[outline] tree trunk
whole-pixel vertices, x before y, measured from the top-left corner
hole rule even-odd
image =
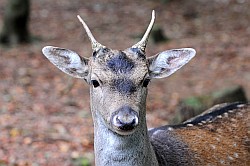
[[[0,43],[8,45],[11,44],[26,43],[30,41],[30,36],[28,28],[29,14],[30,4],[29,0],[8,0],[8,2],[5,8],[5,10],[3,24],[2,30],[0,36]]]

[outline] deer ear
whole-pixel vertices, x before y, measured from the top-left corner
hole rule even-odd
[[[82,78],[86,79],[89,70],[88,69],[88,59],[80,56],[76,53],[73,51],[67,49],[49,46],[47,46],[42,49],[43,54],[48,58],[51,63],[52,63],[62,71],[71,76],[78,78]]]
[[[150,57],[147,59],[149,64],[149,73],[151,78],[162,78],[167,77],[172,74],[179,69],[184,65],[187,63],[195,56],[196,52],[194,49],[190,48],[183,48],[181,49],[176,49],[164,51],[154,56]]]

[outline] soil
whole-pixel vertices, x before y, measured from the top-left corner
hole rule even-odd
[[[41,50],[46,44],[71,49],[83,56],[90,57],[92,52],[90,43],[81,24],[76,17],[79,13],[88,24],[97,40],[101,43],[113,49],[126,49],[141,40],[137,37],[143,34],[151,18],[151,10],[156,10],[156,26],[161,27],[164,33],[170,40],[156,45],[150,40],[147,47],[147,56],[151,56],[159,52],[169,49],[187,47],[192,47],[196,49],[197,55],[192,61],[180,70],[166,79],[153,80],[150,84],[147,105],[147,119],[149,127],[155,127],[168,124],[174,114],[177,105],[180,99],[190,96],[204,94],[224,88],[240,84],[245,90],[248,97],[250,96],[250,9],[250,3],[246,0],[194,0],[190,1],[180,0],[145,0],[135,1],[129,0],[125,1],[113,0],[76,0],[72,1],[64,0],[57,1],[43,0],[33,0],[31,6],[30,31],[38,40],[30,44],[15,45],[10,48],[1,46],[0,53],[0,165],[13,165],[17,166],[28,165],[73,165],[73,159],[85,156],[93,165],[93,125],[89,108],[89,92],[88,85],[81,80],[72,78],[64,74],[55,67],[42,55]],[[2,27],[4,8],[7,0],[0,0],[0,27]]]

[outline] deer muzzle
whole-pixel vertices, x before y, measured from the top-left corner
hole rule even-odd
[[[138,122],[138,113],[131,108],[132,107],[126,106],[124,106],[120,108],[112,114],[111,121],[112,128],[119,134],[122,135],[127,135],[132,134],[135,130],[139,123]]]

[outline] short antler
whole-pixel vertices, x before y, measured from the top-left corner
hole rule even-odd
[[[100,49],[100,48],[104,48],[107,47],[103,45],[96,41],[96,39],[95,39],[87,25],[79,15],[77,15],[77,17],[82,24],[87,33],[88,36],[91,42],[92,47],[93,51],[96,51]]]
[[[152,13],[152,17],[149,25],[143,37],[139,42],[132,46],[132,48],[138,48],[142,50],[144,53],[146,48],[146,47],[149,36],[150,33],[153,27],[155,19],[155,12],[153,9]]]

